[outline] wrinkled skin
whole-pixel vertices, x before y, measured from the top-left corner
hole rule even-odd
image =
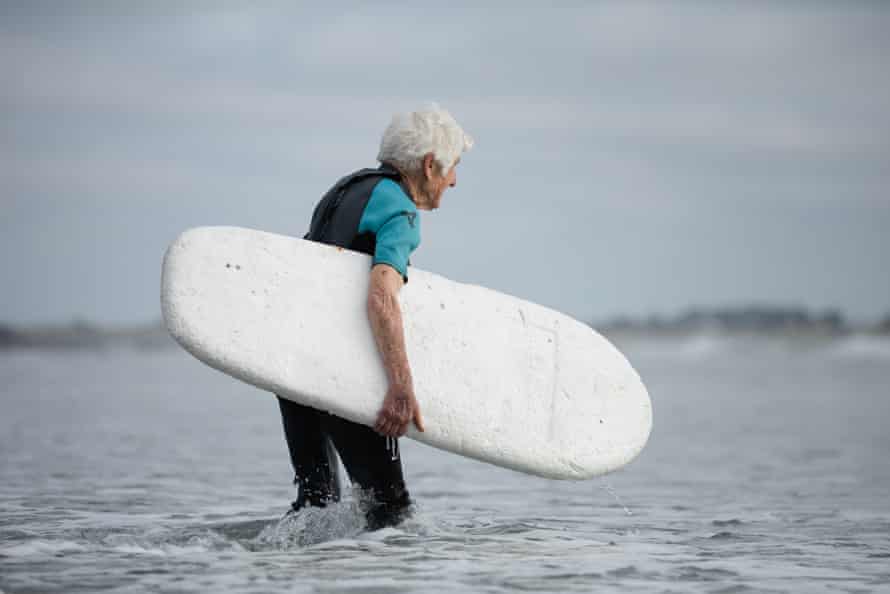
[[[386,264],[378,264],[372,268],[368,294],[367,307],[368,316],[387,376],[389,385],[374,426],[375,430],[384,436],[397,437],[404,436],[412,421],[420,432],[425,429],[414,387],[405,347],[403,326],[398,296],[404,282],[399,272]],[[410,196],[419,210],[433,210],[439,207],[445,190],[456,185],[456,167],[460,159],[447,172],[443,173],[431,153],[424,156],[421,170],[413,175],[402,174]]]
[[[404,283],[400,273],[386,264],[379,264],[372,267],[367,306],[369,320],[387,375],[389,386],[374,427],[380,434],[390,437],[397,437],[405,434],[409,425],[413,421],[420,432],[424,430],[422,417],[414,391],[412,378],[405,347],[402,320],[398,294]]]

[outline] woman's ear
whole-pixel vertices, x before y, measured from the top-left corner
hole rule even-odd
[[[423,167],[425,178],[428,180],[432,179],[434,174],[435,161],[433,153],[427,153],[423,159]]]

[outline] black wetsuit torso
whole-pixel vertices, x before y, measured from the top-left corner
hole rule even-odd
[[[373,256],[376,240],[373,233],[359,233],[359,226],[361,219],[375,186],[384,178],[400,182],[400,175],[397,170],[385,164],[375,169],[363,169],[342,178],[325,194],[314,209],[309,231],[303,238],[366,253]]]

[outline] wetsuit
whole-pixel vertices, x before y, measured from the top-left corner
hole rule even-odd
[[[339,455],[352,482],[360,486],[366,496],[368,528],[374,529],[399,523],[410,510],[411,500],[404,482],[397,439],[382,436],[369,427],[278,397],[284,430],[299,492],[291,508],[298,510],[306,506],[323,506],[340,498],[335,450]],[[401,185],[398,172],[386,164],[376,169],[361,170],[343,178],[322,197],[313,214],[311,226],[305,238],[367,253],[373,257],[373,264],[388,264],[398,271],[406,282],[410,255],[420,242],[419,217],[415,206]]]

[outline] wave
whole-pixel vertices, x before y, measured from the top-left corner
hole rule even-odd
[[[829,350],[829,354],[837,358],[848,359],[867,359],[890,360],[890,337],[885,337],[865,335],[855,335],[837,341]]]
[[[825,358],[835,360],[877,360],[884,361],[890,359],[890,336],[859,334],[840,336],[800,336],[792,334],[750,334],[742,335],[731,333],[709,332],[708,333],[666,336],[658,335],[610,336],[617,346],[632,359],[660,359],[678,361],[697,361],[730,357],[743,358],[765,358],[781,356]]]
[[[69,540],[51,540],[39,538],[0,547],[0,555],[11,558],[37,556],[52,556],[62,554],[77,553],[89,550],[89,547],[83,543]]]
[[[0,558],[49,558],[74,554],[117,554],[156,557],[177,557],[183,555],[207,553],[258,551],[290,551],[328,542],[359,539],[363,541],[390,536],[395,528],[367,532],[365,514],[359,500],[348,498],[324,508],[307,508],[280,518],[260,519],[209,524],[195,524],[160,528],[136,529],[80,528],[73,534],[62,535],[58,538],[25,536],[14,541],[0,544]]]

